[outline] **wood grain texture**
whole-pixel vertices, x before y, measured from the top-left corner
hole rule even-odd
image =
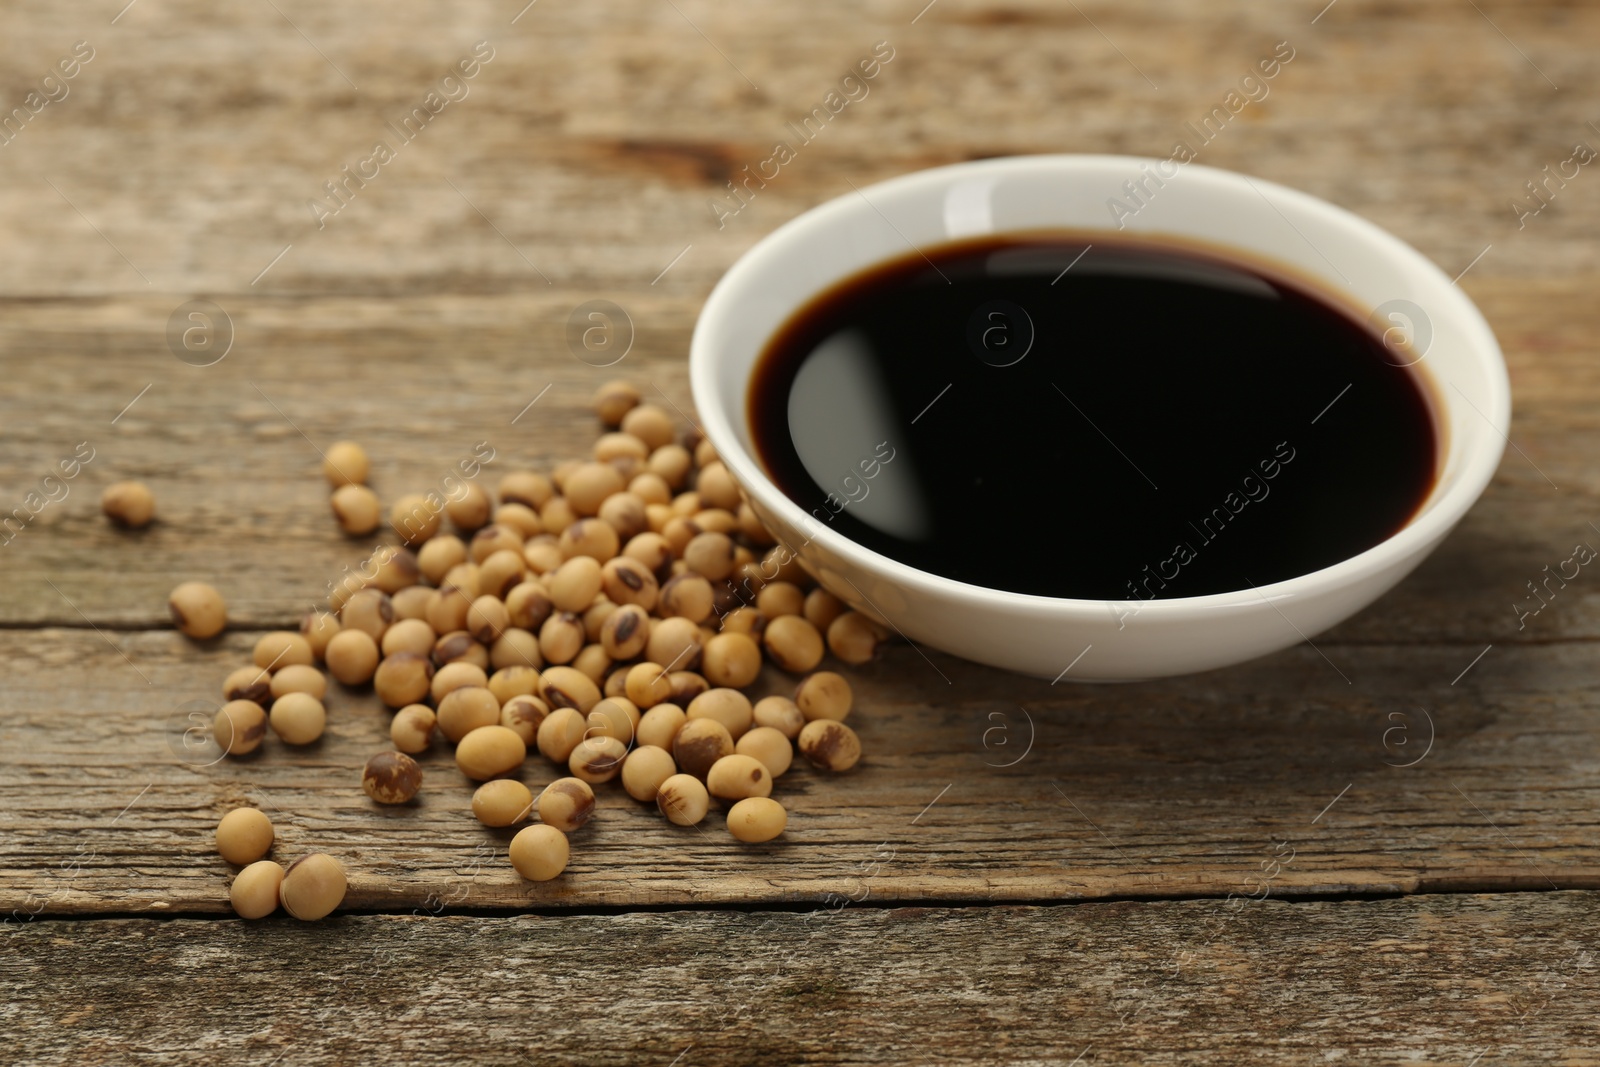
[[[774,4],[402,0],[380,5],[118,3],[0,13],[0,116],[82,39],[96,54],[0,153],[0,514],[9,514],[80,441],[96,459],[0,553],[0,980],[0,1026],[36,1062],[367,1063],[378,1057],[610,1063],[1197,1062],[1594,1063],[1596,907],[1600,882],[1599,596],[1585,573],[1521,628],[1528,583],[1583,541],[1600,545],[1594,247],[1600,238],[1600,179],[1587,166],[1518,224],[1527,183],[1597,139],[1600,10],[1557,0],[1520,4],[1371,0],[1057,5],[1040,0]],[[683,362],[697,310],[721,273],[767,231],[832,196],[925,166],[1016,152],[1122,152],[1162,156],[1281,40],[1296,57],[1199,158],[1326,196],[1390,229],[1460,279],[1498,332],[1513,377],[1513,445],[1483,501],[1395,592],[1310,645],[1203,677],[1116,687],[1048,686],[900,645],[854,678],[867,759],[842,779],[798,768],[778,786],[794,817],[782,843],[738,847],[714,816],[698,831],[676,829],[610,791],[562,880],[532,887],[507,867],[504,835],[477,826],[447,753],[433,752],[419,805],[380,812],[359,792],[355,769],[384,742],[386,717],[368,694],[337,692],[325,741],[232,763],[182,740],[259,631],[289,623],[372,544],[340,537],[329,518],[316,449],[345,436],[368,445],[382,496],[429,488],[477,440],[496,447],[491,473],[570,458],[593,439],[587,395],[619,373],[692,416]],[[322,848],[346,860],[357,911],[314,927],[221,921],[230,871],[210,846],[216,818],[241,802],[272,809],[285,856]],[[881,40],[896,50],[871,89],[724,225],[708,206]],[[470,88],[321,226],[307,205],[483,39],[495,49]],[[596,297],[627,309],[635,344],[616,368],[590,367],[567,348],[567,316]],[[186,578],[213,580],[229,598],[235,630],[197,647],[166,629],[165,593]],[[234,347],[215,367],[180,363],[167,339],[175,308],[201,296],[227,311]],[[138,535],[112,531],[97,513],[101,487],[132,476],[155,487],[161,520]],[[1346,893],[1451,893],[1362,902],[1305,899]],[[757,904],[776,912],[653,912]],[[1025,909],[1013,903],[1140,899]]]
[[[290,920],[35,922],[0,928],[0,975],[7,987],[0,1023],[37,1064],[284,1062],[323,1065],[470,1059],[484,1064],[572,1063],[629,1065],[999,1063],[1020,1064],[1465,1064],[1600,1063],[1593,1025],[1600,958],[1600,907],[1594,894],[1550,893],[1306,904],[1196,902],[931,910],[858,907],[795,914],[718,912],[515,918],[351,916],[308,927]]]
[[[852,773],[829,777],[797,765],[774,790],[793,813],[784,839],[768,846],[739,846],[714,813],[698,829],[675,828],[613,786],[602,788],[600,814],[574,838],[569,872],[551,884],[523,883],[505,859],[510,833],[479,827],[467,807],[472,789],[441,744],[426,757],[424,790],[413,806],[379,808],[359,788],[359,767],[388,745],[388,714],[370,693],[332,689],[326,738],[301,751],[274,741],[244,760],[224,759],[209,741],[186,751],[184,731],[210,721],[222,676],[248,658],[249,636],[233,634],[200,651],[168,630],[102,634],[81,630],[0,632],[10,670],[0,713],[0,912],[81,913],[224,912],[231,868],[214,853],[214,824],[234,805],[261,806],[279,825],[279,859],[328,850],[350,868],[350,908],[403,911],[448,898],[452,907],[631,907],[665,903],[809,902],[857,893],[881,846],[893,853],[872,894],[896,901],[1017,901],[1245,894],[1270,883],[1274,895],[1466,889],[1600,888],[1599,739],[1594,728],[1593,649],[1581,642],[1500,648],[1451,686],[1473,652],[1455,646],[1323,648],[1352,684],[1310,647],[1198,679],[1086,688],[1061,687],[899,647],[878,664],[853,672],[865,759]],[[534,755],[522,775],[534,790],[564,773]],[[790,684],[772,673],[763,688]]]

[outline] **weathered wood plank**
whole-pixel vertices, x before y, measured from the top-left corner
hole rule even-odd
[[[1359,1063],[1418,1064],[1600,1063],[1595,1034],[1600,905],[1592,892],[1345,902],[1224,904],[1218,901],[936,910],[853,907],[807,913],[684,912],[606,916],[436,917],[346,916],[309,927],[281,918],[257,922],[180,920],[37,921],[0,928],[1,1025],[32,1063],[360,1063],[462,1058],[485,1064],[896,1064],[909,1063],[1120,1064]]]
[[[245,760],[225,760],[209,745],[185,757],[183,731],[209,719],[221,677],[247,657],[250,637],[236,634],[200,651],[169,631],[99,634],[85,629],[0,632],[0,657],[10,664],[0,715],[0,913],[224,912],[230,869],[213,851],[214,823],[234,805],[257,804],[278,822],[280,858],[323,849],[347,862],[353,908],[406,911],[448,897],[453,907],[583,908],[671,903],[803,902],[857,893],[881,846],[894,857],[874,883],[873,896],[900,901],[1014,901],[1214,895],[1271,888],[1277,894],[1600,886],[1600,804],[1592,645],[1561,643],[1497,649],[1452,686],[1473,651],[1457,647],[1345,646],[1298,650],[1204,678],[1089,688],[1056,686],[902,648],[855,674],[864,762],[846,777],[825,777],[801,766],[779,781],[777,794],[794,811],[783,841],[764,847],[737,846],[714,814],[698,829],[676,828],[608,786],[597,819],[575,836],[569,873],[551,884],[523,883],[504,858],[510,832],[484,830],[469,815],[470,786],[441,747],[425,758],[425,788],[415,806],[380,810],[359,789],[359,767],[387,744],[388,715],[370,694],[332,689],[328,736],[304,751],[275,743]],[[535,755],[522,774],[535,790],[559,774]]]

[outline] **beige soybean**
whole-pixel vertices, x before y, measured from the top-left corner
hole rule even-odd
[[[464,630],[468,613],[473,599],[467,590],[447,583],[437,590],[426,608],[425,619],[436,633],[443,634]]]
[[[471,802],[472,813],[483,825],[491,827],[507,827],[526,820],[534,807],[533,794],[524,784],[514,779],[503,778],[483,783],[474,793]]]
[[[628,745],[634,741],[641,716],[636,706],[625,698],[605,698],[595,705],[586,718],[588,736],[600,736],[614,738]]]
[[[233,756],[241,756],[255,751],[264,740],[267,728],[267,715],[259,704],[251,700],[232,700],[222,706],[213,719],[213,738],[224,753]]]
[[[785,615],[770,619],[763,635],[763,644],[768,656],[782,669],[795,673],[802,673],[814,669],[820,662],[824,653],[824,640],[814,626],[800,615]]]
[[[887,638],[887,632],[875,622],[863,614],[847,610],[833,619],[826,631],[828,649],[842,662],[853,665],[860,665],[871,661],[877,656],[882,645]]]
[[[270,727],[286,743],[300,745],[313,743],[322,736],[326,723],[326,714],[322,702],[307,693],[287,693],[273,702],[269,716]]]
[[[576,777],[564,777],[551,782],[541,793],[538,800],[538,811],[542,822],[565,833],[571,833],[582,827],[593,816],[595,809],[595,795],[589,783]]]
[[[477,640],[486,645],[493,643],[510,625],[509,613],[504,604],[497,596],[483,595],[472,601],[466,619],[464,628]]]
[[[731,734],[723,724],[715,719],[705,718],[688,720],[677,732],[673,740],[672,754],[681,771],[703,779],[717,760],[734,753],[734,744]]]
[[[853,695],[850,685],[844,677],[832,671],[818,671],[803,678],[796,688],[794,700],[807,721],[823,719],[842,720],[847,718],[853,706]]]
[[[374,692],[387,707],[396,709],[419,702],[429,695],[434,668],[428,657],[411,652],[400,652],[383,659],[376,669],[373,679]]]
[[[520,550],[502,549],[491,554],[479,566],[477,587],[480,595],[488,595],[503,599],[508,592],[527,579],[528,565]]]
[[[492,503],[487,492],[474,481],[463,485],[459,494],[445,503],[445,513],[455,527],[469,534],[481,528],[491,520]]]
[[[540,629],[538,638],[540,655],[548,663],[560,665],[570,664],[585,645],[586,633],[581,616],[569,611],[563,611],[551,615]]]
[[[700,628],[688,618],[677,617],[660,619],[652,628],[644,656],[652,662],[661,665],[669,670],[691,669],[699,664],[705,637]]]
[[[551,481],[547,476],[530,471],[515,471],[504,475],[498,485],[498,496],[503,503],[517,503],[536,510],[554,495],[555,489]]]
[[[568,526],[580,517],[565,496],[554,496],[539,509],[539,518],[548,534],[558,536]],[[556,547],[554,536],[550,542],[552,549]],[[529,562],[531,566],[536,565],[534,560],[530,555]],[[558,549],[555,555],[559,556]]]
[[[329,484],[335,488],[352,484],[359,485],[366,482],[370,471],[370,463],[366,451],[355,442],[345,440],[333,443],[323,454],[322,470]]]
[[[382,508],[377,494],[364,485],[348,484],[336,489],[330,499],[332,513],[343,531],[351,536],[365,536],[376,529],[382,518]]]
[[[501,504],[496,510],[494,516],[495,523],[513,528],[523,536],[524,542],[544,533],[544,526],[537,511],[528,505],[513,502]]]
[[[142,528],[150,522],[155,513],[155,502],[153,494],[147,486],[138,481],[124,481],[112,484],[103,491],[101,504],[104,514],[119,526],[132,529]]]
[[[758,640],[763,632],[767,623],[767,618],[753,607],[746,605],[734,609],[722,617],[721,632],[743,634]]]
[[[225,679],[223,685],[223,697],[228,700],[250,700],[265,706],[270,704],[272,675],[252,665],[234,670]]]
[[[506,594],[505,602],[513,627],[536,632],[555,608],[541,582],[525,581],[515,586]]]
[[[636,732],[638,745],[659,747],[670,752],[677,733],[687,721],[687,716],[683,709],[674,704],[661,703],[652,707],[641,716]]]
[[[728,811],[727,825],[730,832],[736,839],[748,843],[762,843],[778,837],[786,828],[787,812],[778,802],[767,797],[750,797],[739,801]]]
[[[429,582],[436,585],[441,583],[446,573],[469,558],[467,548],[463,539],[451,534],[431,538],[417,550],[417,561],[420,571]]]
[[[648,745],[642,745],[628,754],[622,765],[621,778],[624,790],[634,799],[643,802],[656,801],[661,785],[677,772],[676,765],[669,752],[662,748]]]
[[[242,869],[235,878],[229,892],[230,903],[234,911],[243,919],[252,920],[268,916],[279,907],[279,896],[284,870],[278,863],[268,860],[258,860]]]
[[[536,732],[536,746],[542,755],[553,762],[563,764],[567,763],[573,751],[583,739],[587,726],[584,716],[572,707],[559,707],[552,710],[539,725]]]
[[[207,583],[191,581],[179,585],[169,594],[168,605],[169,613],[177,628],[188,637],[204,640],[214,636],[224,629],[227,619],[225,602],[216,589]]]
[[[616,529],[603,518],[582,518],[567,527],[559,536],[558,543],[564,558],[570,559],[582,556],[591,558],[602,564],[615,557],[620,547],[620,540]]]
[[[548,596],[558,610],[573,612],[580,612],[586,610],[601,591],[603,584],[601,563],[591,557],[580,556],[569,559],[558,568],[548,581]]]
[[[470,663],[481,670],[487,667],[489,663],[488,649],[464,630],[444,633],[435,644],[431,656],[435,665],[440,667],[459,662]]]
[[[438,703],[437,726],[449,741],[459,743],[471,733],[481,728],[500,725],[501,708],[492,691],[483,686],[462,686],[448,692]]]
[[[422,704],[412,704],[400,709],[391,722],[390,733],[391,740],[397,750],[413,755],[426,751],[430,744],[436,723],[436,716],[434,710]]]
[[[701,719],[712,719],[724,726],[732,738],[737,739],[751,727],[753,720],[753,710],[749,699],[736,689],[720,687],[710,689],[696,696],[686,707],[687,719],[692,722]]]
[[[630,491],[624,491],[607,498],[601,505],[597,519],[614,531],[615,537],[611,542],[612,547],[603,557],[595,552],[596,558],[611,559],[620,549],[620,543],[649,530],[649,525],[645,501]]]
[[[635,604],[628,604],[617,608],[608,615],[599,635],[601,645],[612,658],[622,660],[631,659],[643,654],[650,636],[651,622],[647,610]]]
[[[538,692],[539,682],[539,670],[527,665],[512,665],[499,668],[489,677],[487,686],[504,707],[513,697],[534,695]]]
[[[624,555],[609,559],[602,568],[602,591],[607,598],[618,605],[635,605],[648,612],[655,607],[659,594],[659,586],[652,570],[638,559]]]
[[[395,621],[415,620],[426,621],[428,608],[438,591],[426,585],[417,584],[400,590],[392,594],[391,603]]]
[[[402,804],[410,801],[420,789],[422,778],[422,771],[418,763],[409,755],[399,751],[378,753],[369,759],[363,771],[362,781],[363,789],[372,800],[383,804]]]
[[[538,729],[549,713],[549,708],[537,697],[526,694],[517,694],[506,700],[501,709],[500,724],[516,732],[529,747],[536,746]]]
[[[806,593],[801,613],[820,631],[826,633],[833,621],[848,610],[844,602],[824,589],[818,588]]]
[[[609,463],[589,462],[576,467],[566,480],[563,495],[577,517],[596,516],[603,501],[613,494],[625,491],[625,479],[618,469]]]
[[[599,687],[589,676],[574,668],[565,666],[548,667],[541,675],[541,690],[540,695],[551,708],[561,707],[574,708],[585,715],[601,698]]]
[[[285,872],[280,885],[279,899],[285,911],[297,920],[314,921],[323,918],[337,908],[344,898],[347,888],[347,880],[344,870],[337,860],[325,854],[313,853],[296,860]]]
[[[346,631],[355,630],[364,632],[375,641],[380,640],[395,619],[390,595],[376,588],[366,588],[353,593],[340,611],[341,628]]]
[[[526,757],[526,745],[516,731],[497,724],[479,727],[466,734],[458,743],[455,755],[458,768],[470,779],[481,781],[509,773],[521,765]]]
[[[740,688],[750,685],[759,675],[762,661],[761,649],[756,640],[747,634],[735,632],[720,632],[706,640],[701,657],[701,671],[712,685]]]
[[[772,788],[772,777],[766,766],[753,756],[733,754],[717,760],[707,772],[706,781],[708,791],[712,796],[724,801],[737,801],[750,797],[764,797],[770,795]]]
[[[670,503],[673,488],[661,474],[649,469],[647,464],[647,470],[629,480],[627,492],[642,501],[645,506],[646,530],[652,529],[649,519],[649,507],[653,505],[662,505]]]
[[[782,581],[774,581],[764,585],[756,595],[756,608],[769,619],[785,615],[802,615],[806,596],[796,584]]]
[[[640,403],[641,397],[639,390],[629,382],[618,380],[605,382],[596,392],[591,403],[593,409],[605,426],[614,427],[619,425],[626,414]]]
[[[672,418],[665,410],[655,405],[639,404],[627,411],[619,424],[621,431],[642,440],[649,449],[659,448],[672,442],[675,430]]]
[[[409,494],[397,499],[390,512],[390,524],[403,543],[413,547],[421,545],[437,533],[442,523],[442,508],[436,507],[422,494]]]
[[[851,769],[858,761],[861,754],[860,741],[854,730],[840,721],[828,719],[818,719],[808,723],[799,736],[798,746],[802,754],[813,764],[822,769],[836,772]]]
[[[585,675],[595,684],[598,689],[612,668],[613,660],[601,645],[596,643],[584,646],[573,660],[571,666]]]
[[[570,847],[565,834],[547,825],[533,825],[524,828],[514,837],[509,848],[509,857],[513,866],[523,878],[533,881],[546,881],[561,875],[569,861]]]
[[[671,702],[685,707],[696,697],[710,688],[710,684],[702,675],[690,670],[674,670],[669,676],[672,686]]]
[[[661,588],[656,611],[664,617],[680,617],[695,623],[703,622],[710,617],[715,606],[715,592],[709,580],[700,574],[686,572],[669,579]]]
[[[218,824],[215,834],[217,851],[227,861],[240,866],[258,861],[268,853],[275,839],[273,823],[263,812],[253,808],[238,808],[228,812]]]
[[[752,729],[737,740],[735,747],[736,754],[752,757],[762,763],[773,779],[781,776],[791,767],[793,756],[793,742],[777,728],[763,726]]]
[[[422,656],[430,655],[438,635],[423,618],[401,618],[388,627],[379,643],[383,656],[392,656],[402,653],[410,653]]]
[[[624,742],[610,736],[597,736],[591,734],[579,743],[569,755],[568,766],[571,775],[591,784],[598,784],[610,781],[619,774],[628,749]]]
[[[345,685],[359,685],[371,680],[379,662],[379,648],[372,636],[361,630],[342,630],[329,641],[325,654],[325,664],[330,674]]]
[[[333,636],[339,632],[341,628],[337,616],[330,612],[320,611],[309,612],[302,620],[299,630],[311,646],[316,659],[322,659],[327,645]]]
[[[403,589],[413,587],[420,581],[421,574],[416,555],[408,549],[384,545],[375,549],[370,559],[375,568],[369,583],[371,587],[392,595]]]
[[[308,665],[292,665],[279,670],[273,675],[270,687],[271,695],[275,698],[291,692],[304,692],[320,700],[325,698],[327,685],[326,677],[316,667]]]
[[[756,727],[769,727],[775,729],[791,741],[799,736],[807,721],[804,715],[793,701],[786,697],[774,695],[762,698],[754,704],[752,717]]]
[[[667,668],[654,662],[636,664],[629,669],[625,681],[625,696],[640,709],[648,709],[667,700],[672,695],[672,685]]]
[[[604,623],[621,607],[601,593],[581,615],[588,643],[599,643]]]
[[[696,778],[688,774],[679,773],[669,777],[659,785],[656,801],[659,810],[672,823],[682,826],[692,826],[700,822],[709,810],[710,798],[706,787]]]
[[[488,678],[484,668],[473,663],[462,661],[453,661],[438,666],[431,685],[430,691],[436,705],[450,692],[455,689],[470,686],[483,687],[487,686]]]

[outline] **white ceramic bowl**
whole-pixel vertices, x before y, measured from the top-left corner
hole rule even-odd
[[[926,170],[852,192],[805,213],[764,238],[730,269],[707,300],[694,332],[690,360],[692,390],[706,434],[766,525],[830,591],[912,641],[976,661],[1045,677],[1084,681],[1132,680],[1194,672],[1241,662],[1303,641],[1354,614],[1396,584],[1437,545],[1482,493],[1501,458],[1509,423],[1510,391],[1502,354],[1482,315],[1451,279],[1408,245],[1356,215],[1284,186],[1198,165],[1129,157],[1064,155],[1005,158]],[[987,589],[917,570],[856,544],[811,517],[773,484],[753,455],[746,400],[753,364],[776,329],[810,297],[861,268],[928,246],[989,233],[1056,228],[1115,231],[1119,220],[1126,234],[1170,235],[1233,248],[1314,276],[1321,289],[1412,333],[1442,430],[1441,467],[1433,491],[1411,523],[1385,541],[1336,565],[1274,584],[1222,594],[1129,603],[1053,598]],[[1144,188],[1140,201],[1129,200],[1124,182]],[[1112,197],[1139,210],[1113,212]]]

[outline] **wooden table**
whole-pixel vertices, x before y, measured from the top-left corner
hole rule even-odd
[[[1543,569],[1600,540],[1595,293],[1600,180],[1584,165],[1533,200],[1525,187],[1600,138],[1599,10],[1566,4],[1336,2],[1103,5],[969,0],[852,5],[399,0],[367,7],[114,0],[5,15],[3,109],[54,94],[0,145],[2,506],[39,512],[0,549],[0,980],[0,1027],[21,1063],[362,1063],[384,1058],[637,1064],[1010,1061],[1025,1063],[1596,1063],[1600,936],[1600,598],[1585,572],[1518,626]],[[182,739],[261,631],[289,626],[372,542],[343,539],[329,520],[316,449],[342,436],[365,442],[384,498],[431,487],[480,439],[497,449],[493,469],[548,468],[592,439],[588,393],[619,372],[688,413],[684,355],[698,306],[732,260],[781,221],[851,187],[931,165],[1001,154],[1083,150],[1160,155],[1285,40],[1295,58],[1201,153],[1202,161],[1291,184],[1360,212],[1422,249],[1479,301],[1506,350],[1516,395],[1512,447],[1486,496],[1435,555],[1381,602],[1309,645],[1200,677],[1109,687],[1050,685],[899,645],[853,677],[867,759],[845,778],[798,769],[779,784],[795,815],[780,844],[737,848],[716,822],[683,830],[610,793],[557,882],[526,884],[466,810],[470,790],[437,751],[416,808],[378,811],[358,789],[355,768],[385,741],[387,716],[368,692],[335,691],[321,744],[212,765]],[[210,834],[221,813],[245,803],[270,811],[285,855],[332,851],[352,872],[346,912],[321,924],[233,919]],[[883,40],[894,52],[869,87],[735,214],[728,189]],[[624,363],[604,370],[574,358],[565,338],[571,310],[597,298],[626,309],[634,339]],[[182,579],[212,580],[229,598],[230,631],[198,646],[170,630],[164,595]],[[139,477],[157,492],[161,521],[140,534],[113,531],[97,511],[101,487]],[[216,303],[220,363],[189,366],[168,342],[196,298]],[[481,40],[475,72],[408,143],[392,131]],[[70,482],[43,482],[83,442],[94,457]],[[83,40],[72,79],[39,84]]]

